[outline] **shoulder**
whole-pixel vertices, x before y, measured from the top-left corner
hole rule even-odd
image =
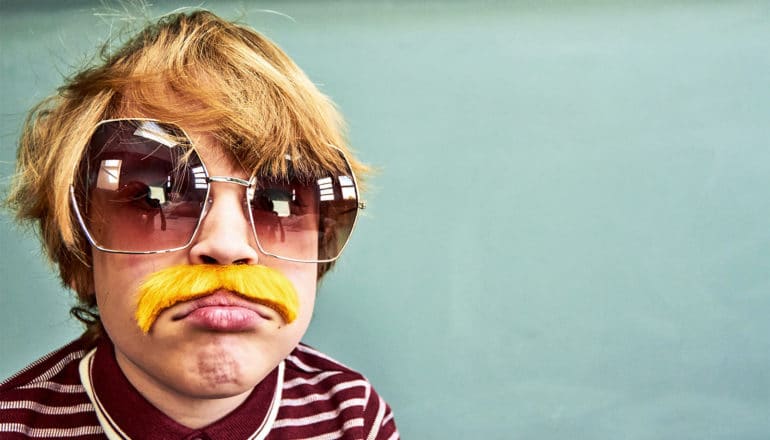
[[[78,339],[65,346],[44,356],[23,369],[0,384],[0,394],[3,398],[17,390],[40,388],[58,388],[52,384],[58,379],[78,376],[77,370],[80,359],[86,354],[88,347],[84,340]]]
[[[82,384],[78,372],[79,362],[90,347],[85,341],[78,339],[34,362],[16,374],[0,384],[0,433],[4,433],[0,437],[9,438],[14,434],[35,437],[64,434],[71,437],[91,434],[82,429],[89,427],[83,425],[98,425],[93,414],[93,408]],[[70,422],[80,421],[79,426],[71,431]],[[99,426],[92,426],[94,431]]]
[[[398,436],[390,407],[377,393],[367,379],[361,374],[313,348],[301,343],[286,359],[282,398],[278,419],[274,428],[284,427],[297,429],[296,434],[308,435],[331,434],[341,438],[397,439]]]
[[[372,387],[363,375],[315,349],[304,344],[300,344],[286,359],[283,392],[284,399],[293,399],[289,401],[299,404],[304,401],[329,401],[336,404],[344,404],[349,407],[352,403],[351,399],[357,399],[368,398],[372,391]]]

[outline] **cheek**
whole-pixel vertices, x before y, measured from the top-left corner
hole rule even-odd
[[[280,330],[280,337],[282,349],[281,358],[287,356],[296,346],[302,339],[307,331],[312,320],[314,309],[316,294],[316,284],[315,277],[293,277],[287,274],[294,284],[299,296],[300,303],[299,312],[297,318],[289,325]]]
[[[303,322],[305,327],[309,324],[314,308],[316,293],[316,278],[314,273],[312,276],[305,275],[303,275],[292,279],[300,299],[300,308],[299,319]]]
[[[94,286],[100,315],[103,323],[108,330],[119,325],[135,325],[134,321],[135,297],[138,287],[148,274],[175,263],[162,254],[150,256],[144,255],[109,254],[94,250],[93,266]]]
[[[291,281],[299,295],[300,305],[299,315],[295,323],[299,327],[307,328],[313,313],[317,286],[317,265],[313,264],[288,262],[272,259],[272,261],[261,261],[260,263],[265,264],[279,271]]]

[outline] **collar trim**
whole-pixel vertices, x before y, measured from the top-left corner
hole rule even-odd
[[[96,347],[82,358],[79,364],[79,373],[81,381],[89,398],[94,406],[97,417],[104,431],[104,433],[109,440],[121,440],[130,439],[116,424],[105,410],[94,390],[93,385],[93,381],[91,375],[94,356],[96,352]]]

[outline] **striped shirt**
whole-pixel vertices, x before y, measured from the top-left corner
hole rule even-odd
[[[399,439],[391,410],[363,376],[302,343],[255,388],[245,402],[225,417],[201,429],[190,429],[173,421],[151,405],[133,388],[117,366],[110,342],[103,340],[96,349],[90,349],[83,340],[77,340],[32,364],[0,385],[0,439],[8,438],[127,439],[304,439]]]

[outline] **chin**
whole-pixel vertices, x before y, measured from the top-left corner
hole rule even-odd
[[[184,368],[175,375],[172,370],[166,380],[172,388],[176,388],[183,394],[198,398],[220,398],[236,396],[250,391],[268,375],[273,369],[266,366],[260,368],[260,363],[254,359],[249,360],[222,352],[213,354],[205,350],[194,354],[184,362]]]
[[[253,386],[273,369],[267,367],[270,363],[258,350],[254,343],[250,343],[247,338],[234,338],[220,335],[196,347],[188,347],[194,350],[185,356],[186,360],[186,370],[198,379],[198,385],[205,388],[212,387],[216,388],[225,387]]]

